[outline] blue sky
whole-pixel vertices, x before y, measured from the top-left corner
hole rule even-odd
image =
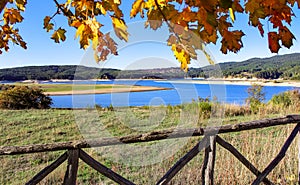
[[[25,50],[17,46],[11,45],[10,52],[0,55],[0,68],[21,66],[44,65],[76,65],[81,64],[96,65],[93,59],[91,49],[85,51],[79,48],[78,40],[74,39],[75,30],[67,27],[66,18],[58,16],[55,19],[55,28],[62,27],[67,29],[67,40],[60,44],[55,44],[51,38],[51,34],[43,30],[43,18],[47,15],[53,15],[56,10],[53,0],[44,0],[42,6],[36,1],[29,1],[24,15],[24,22],[18,25],[21,34],[27,43],[28,49]],[[130,35],[128,44],[118,40],[120,50],[118,57],[112,56],[107,62],[99,64],[100,66],[120,68],[128,67],[129,68],[135,68],[140,65],[143,65],[141,61],[150,61],[149,58],[158,60],[150,64],[154,66],[164,65],[161,63],[165,60],[169,65],[178,65],[169,47],[165,45],[165,38],[167,35],[167,29],[163,28],[155,32],[143,29],[141,19],[129,19],[129,13],[133,0],[123,0],[122,8],[125,14],[125,20],[129,26]],[[267,37],[261,38],[257,29],[249,26],[247,16],[238,14],[236,16],[235,28],[244,31],[246,35],[243,39],[244,47],[238,54],[230,53],[224,56],[221,52],[219,43],[216,45],[208,45],[207,47],[216,63],[230,61],[240,61],[255,57],[269,57],[275,55],[270,52],[268,48]],[[300,10],[294,8],[294,12],[296,16],[293,21],[292,27],[292,31],[297,39],[291,49],[281,49],[279,54],[285,54],[289,53],[300,52]],[[108,32],[112,31],[111,21],[107,18],[98,19],[104,24],[103,31]],[[195,65],[201,66],[206,63],[200,59],[200,64]],[[268,27],[267,22],[264,26]]]

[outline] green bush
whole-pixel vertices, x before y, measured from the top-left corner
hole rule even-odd
[[[212,108],[212,103],[208,102],[200,102],[198,103],[200,110],[204,113],[210,113]]]
[[[49,109],[52,103],[52,99],[46,95],[44,94],[42,89],[36,87],[20,86],[6,86],[6,88],[1,88],[6,90],[1,90],[0,95],[0,108],[5,109]]]
[[[288,91],[278,94],[279,95],[274,95],[269,102],[270,103],[273,105],[276,105],[286,107],[297,104],[299,104],[300,100],[300,94],[299,90],[290,90],[292,91]]]
[[[291,105],[291,100],[288,94],[289,93],[283,92],[285,93],[281,93],[277,95],[274,95],[270,101],[270,103],[272,103],[274,105],[284,105],[282,106],[286,107]]]
[[[208,97],[206,98],[204,98],[198,97],[198,105],[200,113],[200,116],[203,118],[209,118],[211,116],[212,110],[212,106],[213,104]]]
[[[257,84],[253,84],[252,86],[247,89],[248,94],[248,98],[246,99],[246,103],[251,106],[250,107],[252,113],[257,113],[262,106],[264,105],[263,102],[265,99],[265,93],[263,91],[263,86]]]

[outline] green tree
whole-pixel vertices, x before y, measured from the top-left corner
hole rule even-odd
[[[36,87],[20,86],[6,86],[9,88],[1,87],[5,90],[0,91],[0,108],[5,109],[49,109],[52,103],[52,99],[44,94],[42,89]]]
[[[191,60],[196,58],[196,50],[203,50],[209,62],[213,62],[204,49],[205,44],[221,42],[221,46],[220,50],[224,53],[233,52],[238,52],[243,46],[242,37],[245,35],[243,31],[234,29],[233,24],[236,19],[237,12],[248,16],[248,21],[250,26],[256,27],[262,36],[267,35],[270,50],[275,53],[283,46],[289,48],[293,45],[294,36],[291,32],[288,27],[292,22],[294,15],[292,8],[297,4],[300,10],[300,0],[246,0],[241,3],[240,0],[142,0],[135,0],[132,5],[130,16],[132,19],[138,15],[146,20],[146,27],[156,30],[161,27],[164,21],[168,26],[170,34],[167,42],[183,69],[187,70],[187,66]],[[51,32],[51,38],[54,42],[59,43],[66,40],[66,30],[58,25],[54,25],[54,20],[56,16],[61,15],[65,17],[68,21],[69,26],[77,30],[76,35],[79,39],[81,48],[87,48],[91,42],[95,52],[95,57],[97,61],[102,61],[106,60],[109,54],[117,55],[117,46],[115,41],[111,38],[109,34],[105,34],[100,30],[103,25],[99,20],[103,16],[110,17],[116,35],[122,40],[127,41],[129,35],[122,10],[120,7],[122,0],[52,0],[56,5],[57,10],[44,18],[44,28],[47,32]],[[9,43],[13,43],[25,48],[27,47],[15,25],[23,21],[22,13],[25,11],[27,0],[1,0],[0,3],[0,36],[0,52],[9,50]],[[190,38],[190,35],[196,35],[198,38]],[[266,22],[268,26],[264,27],[262,22]],[[42,2],[39,2],[43,6]]]
[[[263,91],[263,86],[262,86],[258,84],[253,84],[252,86],[247,89],[248,97],[246,100],[246,103],[250,105],[250,108],[253,113],[257,113],[258,112],[260,107],[263,105],[263,101],[265,100],[265,93]]]

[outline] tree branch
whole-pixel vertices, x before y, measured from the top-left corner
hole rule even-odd
[[[1,0],[0,3],[0,15],[8,2],[8,0]]]
[[[162,15],[164,20],[168,26],[172,31],[180,42],[181,43],[182,42],[181,39],[175,31],[174,29],[168,21],[168,20],[162,10],[157,0],[154,0],[157,7],[159,11]]]
[[[155,3],[157,7],[161,14],[162,14],[163,18],[170,28],[171,28],[171,26],[168,21],[165,15],[159,5],[158,1],[156,0],[155,1]]]
[[[75,15],[70,11],[67,11],[63,8],[62,7],[58,2],[57,0],[53,0],[56,5],[57,6],[59,10],[61,10],[63,14],[69,18],[70,18]]]

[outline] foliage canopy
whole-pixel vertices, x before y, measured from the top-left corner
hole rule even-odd
[[[186,69],[191,60],[196,58],[196,50],[201,50],[207,55],[208,61],[212,62],[209,55],[205,53],[204,45],[211,43],[216,44],[219,37],[221,44],[221,51],[225,54],[232,52],[238,52],[243,46],[242,37],[246,34],[241,30],[236,30],[232,27],[238,13],[247,14],[249,25],[257,28],[262,36],[267,35],[271,52],[277,53],[282,46],[289,48],[293,45],[294,36],[288,27],[292,21],[292,17],[295,16],[292,10],[296,3],[300,10],[300,0],[245,0],[243,3],[238,0],[169,0],[135,0],[132,5],[130,16],[132,18],[139,16],[146,19],[145,26],[155,30],[161,27],[164,21],[169,26],[169,37],[167,41],[175,56],[181,64],[182,69]],[[95,51],[95,57],[98,62],[106,60],[109,54],[117,55],[117,45],[110,35],[106,34],[101,31],[102,24],[100,20],[101,16],[106,16],[110,17],[115,33],[121,40],[128,41],[128,33],[126,24],[124,20],[124,15],[120,6],[122,0],[60,0],[62,1],[54,0],[57,10],[53,15],[44,17],[44,28],[47,32],[51,32],[51,38],[54,42],[59,43],[66,40],[66,31],[63,27],[54,28],[53,19],[58,15],[63,15],[68,21],[69,26],[76,29],[76,36],[79,40],[81,48],[86,49],[92,42],[92,46]],[[25,9],[27,0],[2,0],[0,3],[0,14],[2,17],[0,21],[0,54],[3,50],[8,51],[10,42],[17,44],[26,49],[26,44],[19,34],[19,30],[15,28],[15,24],[22,22],[23,18],[21,14]],[[263,27],[264,22],[273,27],[273,29]],[[191,39],[189,35],[196,35],[198,39]]]
[[[0,89],[0,108],[5,109],[49,109],[52,103],[52,99],[43,93],[43,90],[39,88],[35,87],[22,86],[6,85],[2,85]]]

